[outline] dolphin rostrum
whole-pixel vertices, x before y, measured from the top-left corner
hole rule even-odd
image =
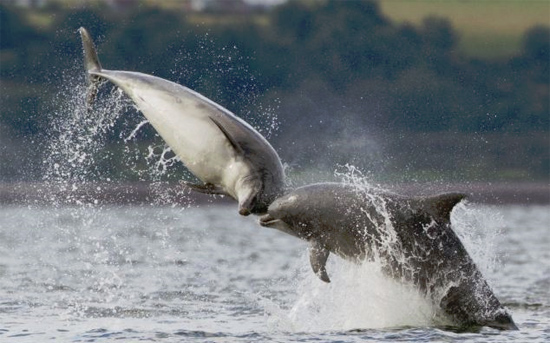
[[[325,282],[330,282],[325,265],[330,252],[352,261],[375,260],[381,261],[384,273],[399,280],[413,283],[437,305],[451,319],[458,324],[468,326],[474,325],[489,326],[501,329],[517,329],[510,315],[500,303],[451,227],[450,214],[454,206],[463,199],[464,195],[455,193],[438,195],[433,197],[409,198],[390,193],[361,190],[351,184],[323,183],[301,187],[275,200],[268,208],[268,213],[260,217],[260,225],[274,228],[310,242],[310,260],[313,271]]]
[[[88,101],[92,101],[96,94],[99,81],[103,79],[111,81],[128,95],[151,124],[184,164],[203,184],[185,184],[192,189],[206,194],[226,194],[238,201],[240,215],[265,213],[269,204],[278,196],[282,195],[284,188],[284,173],[282,164],[277,153],[264,137],[243,120],[237,117],[228,110],[196,92],[173,82],[154,76],[136,72],[104,70],[101,66],[92,40],[85,28],[79,28],[84,50],[86,68],[90,85]]]

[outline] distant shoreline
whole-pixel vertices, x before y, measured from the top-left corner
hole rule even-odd
[[[0,205],[46,205],[55,204],[80,205],[84,204],[119,205],[170,205],[177,204],[182,205],[212,203],[227,204],[235,201],[227,197],[214,197],[189,191],[176,183],[144,183],[86,183],[78,185],[68,184],[20,183],[0,183]],[[471,183],[458,183],[436,184],[427,183],[409,184],[381,185],[384,189],[407,195],[427,195],[448,192],[461,192],[466,194],[471,202],[487,204],[550,204],[550,183],[538,182],[513,183],[509,182],[473,182]]]
[[[472,182],[468,183],[457,183],[435,184],[422,183],[416,184],[400,184],[392,186],[388,186],[387,188],[401,194],[414,195],[427,195],[448,192],[458,192],[466,194],[468,200],[475,203],[492,204],[550,204],[550,182]]]

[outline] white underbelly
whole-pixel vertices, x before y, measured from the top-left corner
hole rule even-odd
[[[173,97],[167,97],[163,94],[154,90],[140,90],[138,94],[130,94],[140,110],[159,134],[193,174],[204,182],[222,186],[230,195],[235,196],[234,188],[238,177],[249,173],[249,168],[232,146],[221,130],[210,119],[207,108],[198,106],[196,100],[185,98],[179,98],[176,102]]]

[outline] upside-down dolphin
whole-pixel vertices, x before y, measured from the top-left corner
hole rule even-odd
[[[259,218],[262,226],[274,228],[310,242],[310,260],[313,271],[325,282],[330,282],[325,266],[328,257],[331,252],[343,258],[357,262],[376,259],[382,262],[384,273],[399,280],[413,283],[437,305],[449,317],[457,324],[468,326],[474,325],[487,326],[503,329],[517,329],[510,315],[499,301],[451,227],[450,214],[454,206],[464,198],[464,194],[452,193],[429,197],[409,198],[390,193],[366,191],[349,184],[324,183],[301,187],[277,199],[269,206],[268,213]]]
[[[201,185],[186,183],[187,186],[197,191],[210,194],[226,194],[237,200],[239,205],[239,213],[243,215],[265,213],[269,204],[277,197],[283,194],[284,186],[284,173],[282,164],[277,153],[264,137],[243,120],[237,117],[228,110],[196,92],[173,82],[154,76],[136,72],[106,70],[101,67],[92,39],[86,29],[80,28],[85,58],[85,65],[90,83],[89,101],[93,100],[97,89],[97,85],[102,79],[111,81],[129,96],[159,134],[192,173],[205,184]]]

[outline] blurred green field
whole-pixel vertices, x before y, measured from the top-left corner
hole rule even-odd
[[[423,19],[428,16],[434,16],[448,18],[459,35],[459,51],[469,57],[477,57],[486,59],[499,58],[504,58],[519,54],[521,50],[521,38],[525,31],[536,25],[550,25],[550,1],[545,0],[421,0],[381,0],[380,5],[383,13],[389,18],[399,23],[409,22],[415,25],[421,24]]]
[[[550,26],[550,0],[380,0],[379,4],[382,11],[387,17],[397,23],[408,22],[419,26],[426,17],[435,16],[449,19],[459,36],[458,50],[466,56],[487,59],[507,58],[521,53],[521,40],[524,33],[533,26],[540,25]],[[196,13],[189,17],[189,21],[203,24],[222,23],[234,23],[242,20],[243,16],[230,13],[224,15],[204,13]],[[172,10],[183,10],[180,0],[142,0],[147,5]],[[50,15],[29,11],[27,15],[29,21],[38,27],[46,27],[54,20]],[[268,24],[265,14],[257,14],[253,17],[257,23]],[[51,1],[67,7],[74,5],[74,1],[62,0]],[[89,6],[101,6],[102,0],[89,0]]]

